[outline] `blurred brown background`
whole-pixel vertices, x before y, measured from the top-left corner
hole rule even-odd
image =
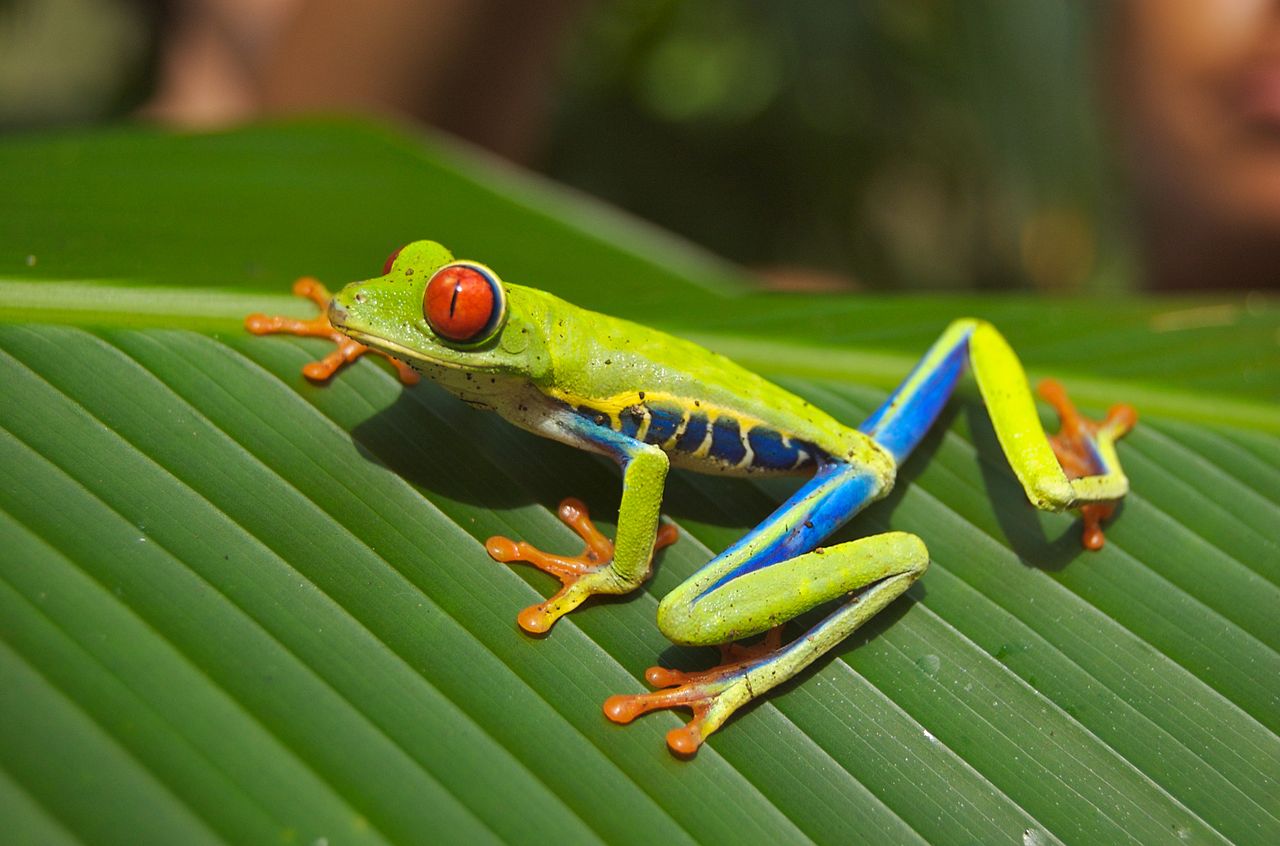
[[[521,3],[484,0],[0,0],[0,126],[8,132],[138,118],[180,127],[215,128],[286,113],[374,113],[429,124],[637,213],[790,287],[904,289],[1027,289],[1050,292],[1275,288],[1280,282],[1280,3],[1275,0],[1124,0],[1094,4],[1047,0],[842,0],[793,4],[746,0],[530,0]]]

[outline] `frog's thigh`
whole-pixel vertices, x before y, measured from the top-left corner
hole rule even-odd
[[[859,593],[801,640],[813,640],[836,616],[844,619],[838,630],[823,638],[821,652],[856,628],[908,588],[928,568],[928,552],[921,538],[905,532],[891,532],[816,550],[742,575],[697,597],[678,589],[663,600],[658,613],[659,627],[671,641],[693,645],[710,645],[723,643],[771,629],[817,606],[848,594]]]

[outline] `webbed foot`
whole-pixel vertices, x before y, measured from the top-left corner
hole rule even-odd
[[[1101,421],[1090,420],[1078,412],[1063,386],[1055,380],[1047,379],[1040,382],[1037,389],[1041,397],[1054,406],[1060,420],[1060,431],[1048,438],[1060,465],[1069,479],[1105,474],[1110,471],[1099,452],[1099,447],[1104,446],[1109,450],[1112,443],[1133,428],[1137,419],[1136,411],[1126,403],[1112,406]],[[1085,503],[1079,509],[1084,524],[1082,542],[1087,549],[1098,550],[1104,545],[1105,540],[1100,524],[1113,515],[1118,501]]]
[[[694,717],[686,725],[672,730],[666,736],[667,745],[676,754],[687,757],[694,754],[708,735],[717,729],[734,711],[754,698],[752,672],[766,667],[780,653],[782,628],[778,626],[768,632],[763,640],[747,648],[733,643],[720,646],[722,663],[704,671],[686,672],[655,666],[645,672],[646,681],[658,690],[648,693],[612,696],[602,704],[606,717],[617,723],[626,724],[643,714],[656,710],[683,707],[691,708]]]
[[[302,277],[294,282],[293,294],[312,300],[321,308],[321,313],[312,319],[301,319],[255,313],[245,317],[245,329],[254,334],[289,334],[307,337],[327,338],[336,344],[336,349],[319,361],[311,362],[303,367],[303,374],[309,379],[322,382],[327,380],[343,365],[371,352],[386,358],[396,368],[400,381],[406,385],[416,384],[420,376],[406,364],[385,353],[358,342],[333,327],[328,320],[327,311],[331,295],[322,283],[311,277]]]
[[[517,617],[520,627],[531,633],[545,633],[562,616],[575,608],[590,595],[600,593],[623,594],[636,586],[622,583],[610,565],[614,555],[614,543],[596,528],[584,503],[574,498],[567,498],[559,504],[557,516],[584,540],[586,547],[581,555],[567,556],[544,552],[525,542],[498,536],[487,539],[485,546],[491,557],[502,563],[521,562],[528,563],[559,579],[563,585],[560,591],[546,601],[525,608]],[[659,525],[655,541],[654,551],[674,543],[678,534],[674,525],[664,523]]]

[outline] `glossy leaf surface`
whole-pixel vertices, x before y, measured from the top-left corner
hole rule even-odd
[[[1279,310],[1264,301],[1121,302],[789,297],[748,293],[737,272],[595,206],[438,145],[362,126],[313,123],[182,138],[137,130],[0,143],[5,226],[0,234],[0,816],[14,842],[546,842],[692,842],[949,843],[1276,842],[1280,837],[1280,546]],[[661,740],[677,717],[664,713],[618,728],[599,712],[608,694],[636,690],[648,664],[706,665],[710,652],[671,648],[652,623],[658,598],[762,517],[791,488],[676,474],[664,508],[684,532],[640,594],[589,606],[537,641],[515,629],[514,613],[552,589],[547,576],[490,562],[481,542],[497,533],[568,551],[578,543],[551,510],[563,495],[581,496],[610,527],[620,488],[614,468],[462,405],[428,384],[405,392],[382,363],[362,361],[325,387],[306,383],[298,368],[325,348],[319,342],[247,336],[238,321],[249,310],[308,312],[283,292],[303,272],[335,282],[374,275],[388,251],[415,237],[432,237],[520,282],[694,337],[771,376],[854,425],[874,407],[952,316],[994,319],[1037,374],[1058,374],[1092,412],[1128,399],[1144,416],[1120,450],[1134,487],[1099,554],[1081,552],[1074,518],[1032,512],[1003,461],[971,386],[903,470],[896,491],[845,528],[843,538],[894,528],[921,534],[933,555],[926,579],[828,659],[729,723],[691,763],[672,759]]]

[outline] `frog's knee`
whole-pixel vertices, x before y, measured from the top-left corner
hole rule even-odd
[[[660,602],[657,612],[657,625],[663,635],[674,642],[678,641],[678,636],[687,631],[690,624],[690,611],[689,604],[680,598],[673,592],[664,597]]]
[[[1076,502],[1076,494],[1070,482],[1065,475],[1059,474],[1032,479],[1025,487],[1028,498],[1033,505],[1042,510],[1058,512],[1070,507]]]
[[[948,328],[951,331],[957,332],[970,333],[982,327],[993,328],[989,322],[980,318],[968,317],[960,317],[951,321]]]
[[[661,600],[657,613],[657,625],[662,634],[673,643],[684,645],[714,645],[723,642],[724,638],[710,631],[706,623],[706,616],[695,614],[693,604],[679,589],[669,594]]]
[[[889,532],[871,539],[879,542],[894,565],[895,575],[909,575],[912,580],[920,578],[928,568],[930,561],[929,552],[923,540],[917,535],[906,532]]]
[[[930,562],[930,556],[924,541],[916,535],[907,533],[911,552],[908,558],[909,570],[915,578],[921,577],[928,569]]]

